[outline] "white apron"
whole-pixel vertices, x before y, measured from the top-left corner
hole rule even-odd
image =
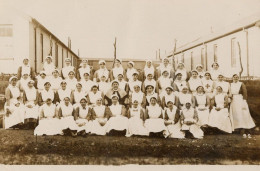
[[[100,105],[102,106],[96,106],[92,109],[95,111],[96,115],[96,119],[94,121],[93,119],[91,131],[92,134],[101,135],[106,135],[106,132],[108,124],[106,122],[107,122],[106,118],[104,117],[105,115],[105,110],[106,106]],[[105,125],[102,126],[100,123],[106,123]]]

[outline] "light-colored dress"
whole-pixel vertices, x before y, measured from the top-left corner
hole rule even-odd
[[[218,79],[219,74],[221,73],[219,69],[218,70],[212,69],[211,68],[210,74],[213,81],[217,81]]]
[[[78,127],[77,132],[84,131],[87,133],[90,133],[91,131],[92,124],[91,121],[90,122],[87,118],[88,113],[89,114],[90,107],[88,106],[86,106],[85,110],[81,105],[78,107],[79,113],[78,113],[79,115],[76,121],[75,121]]]
[[[41,78],[43,77],[38,76],[37,79],[37,88],[39,92],[40,92],[44,90],[44,84],[49,81],[46,77],[43,79]]]
[[[66,79],[67,87],[67,88],[71,90],[71,91],[76,89],[76,86],[78,82],[76,78],[71,79],[69,78]]]
[[[131,94],[131,103],[135,102],[133,101],[138,101],[138,103],[140,106],[143,102],[144,96],[144,92],[143,94],[140,90],[138,93],[134,92]]]
[[[43,70],[44,70],[46,74],[46,78],[48,79],[52,77],[52,74],[55,69],[55,65],[51,62],[49,65],[46,61],[43,66]]]
[[[53,102],[54,98],[54,94],[53,90],[48,90],[48,91],[44,89],[41,93],[41,95],[43,102],[47,102],[46,101],[49,97]]]
[[[59,107],[61,111],[61,113],[62,115],[60,120],[61,124],[61,129],[63,130],[68,129],[73,130],[77,130],[79,129],[78,126],[75,121],[73,115],[74,108],[73,107],[69,102],[69,105],[68,106],[63,103],[61,103]]]
[[[221,81],[220,83],[220,81],[216,81],[215,84],[215,90],[214,91],[216,95],[216,89],[219,85],[220,87],[221,85],[223,92],[224,93],[227,95],[229,91],[230,87],[230,84],[229,83],[225,81]]]
[[[23,90],[28,87],[28,83],[30,80],[29,76],[27,79],[21,78],[18,83],[19,88],[21,92],[25,91]]]
[[[188,82],[190,87],[190,89],[193,95],[196,93],[196,90],[198,86],[202,86],[202,82],[200,78],[195,79],[191,78],[190,79]]]
[[[148,74],[152,74],[154,77],[155,70],[153,66],[152,65],[149,69],[146,65],[144,69],[144,74],[146,78],[148,75]]]
[[[204,132],[199,128],[201,127],[197,125],[196,114],[195,109],[191,107],[190,109],[185,108],[185,109],[182,110],[182,114],[181,118],[183,119],[180,119],[184,122],[190,121],[195,123],[192,123],[194,124],[188,125],[184,123],[182,125],[182,130],[184,131],[188,131],[196,138],[202,138],[204,136]]]
[[[59,99],[61,101],[63,101],[65,97],[70,97],[71,95],[71,90],[67,88],[65,90],[61,89],[59,89],[57,93],[58,93]]]
[[[126,85],[129,84],[125,81],[124,80],[120,81],[116,79],[114,80],[117,80],[119,84],[119,88],[123,90],[126,90]],[[111,88],[111,84],[110,87],[108,88]]]
[[[128,130],[128,118],[122,115],[123,106],[119,104],[115,105],[112,104],[109,108],[111,110],[112,116],[113,117],[110,117],[107,123],[107,133],[114,129],[115,130],[121,131],[126,130]]]
[[[177,69],[175,73],[181,73],[182,75],[181,81],[182,79],[182,81],[186,81],[188,77],[187,70],[185,69],[179,70],[181,69]]]
[[[117,79],[118,75],[120,74],[124,75],[124,70],[122,66],[118,67],[116,67],[112,69],[112,72],[114,79]]]
[[[98,82],[99,91],[100,91],[104,94],[106,94],[109,89],[110,89],[111,85],[112,84],[108,82],[104,82],[100,81],[101,82]]]
[[[126,72],[126,76],[129,82],[131,82],[133,78],[133,73],[138,72],[135,68],[131,68],[131,69],[128,68]]]
[[[134,90],[134,86],[139,85],[141,89],[141,86],[142,82],[138,80],[134,81],[130,81],[128,82],[130,91],[131,92],[135,91]]]
[[[202,126],[204,125],[208,125],[209,119],[209,109],[210,108],[206,107],[207,102],[207,98],[206,94],[196,94],[195,97],[197,104],[196,108],[198,115],[198,125]],[[199,110],[201,109],[205,109],[203,111]]]
[[[204,88],[204,90],[206,94],[209,98],[213,98],[213,84],[214,82],[213,81],[209,79],[210,80],[206,80],[204,77],[202,80],[202,84]]]
[[[240,90],[242,85],[242,82],[238,82],[236,83],[231,83],[231,88],[232,100],[230,108],[230,115],[233,116],[233,129],[243,128],[246,129],[250,129],[256,126],[251,116],[246,100],[244,100],[242,94],[240,94]]]
[[[56,77],[52,77],[51,79],[50,77],[51,89],[55,92],[56,92],[61,88],[61,84],[62,78],[60,77],[54,78]]]
[[[144,91],[145,93],[145,89],[147,85],[152,85],[154,88],[153,92],[155,92],[156,86],[156,82],[153,78],[152,80],[145,79],[144,83],[143,81],[144,87]]]
[[[35,104],[35,100],[37,99],[37,90],[33,87],[31,88],[27,88],[25,89],[25,93],[27,101],[25,102],[25,117],[23,118],[27,119],[31,118],[36,119],[38,119],[39,115],[39,108],[37,104]],[[32,108],[30,108],[26,107],[28,105],[32,105]]]
[[[175,106],[174,105],[172,110],[171,110],[168,108],[166,108],[165,112],[165,116],[167,113],[168,119],[168,121],[171,121],[172,123],[168,125],[167,124],[167,128],[169,132],[169,137],[172,138],[177,138],[182,139],[180,138],[185,138],[185,136],[184,132],[181,131],[181,127],[180,120],[176,123],[174,125],[174,121],[177,113],[176,114],[177,110],[177,107]]]
[[[64,79],[67,79],[69,76],[68,75],[70,71],[74,71],[74,66],[66,66],[62,68],[62,75]]]
[[[146,97],[147,104],[150,105],[150,99],[153,97],[157,99],[158,101],[158,94],[156,93],[152,93],[154,94],[147,94]]]
[[[109,70],[108,72],[107,68],[101,69],[101,68],[97,70],[94,75],[98,78],[94,78],[96,79],[93,81],[98,82],[98,80],[101,80],[101,77],[104,76],[105,76],[107,80],[109,77]]]
[[[10,96],[5,98],[9,98],[10,102],[10,107],[9,105],[8,107],[6,102],[4,107],[5,111],[6,114],[7,107],[10,111],[12,113],[8,115],[10,116],[5,116],[5,129],[7,129],[20,123],[24,123],[24,107],[20,102],[20,106],[18,107],[15,106],[16,102],[17,104],[18,102],[17,98],[20,97],[20,92],[19,88],[15,86],[9,85],[6,90],[6,96],[8,91]]]
[[[163,72],[166,71],[169,73],[167,77],[170,78],[172,70],[172,65],[171,67],[169,63],[166,67],[164,64],[160,64],[158,68],[160,71],[161,75],[158,76],[161,77],[162,77]]]
[[[90,74],[91,69],[89,65],[88,65],[84,68],[82,67],[78,69],[80,77],[80,80],[83,80],[84,78],[84,73],[89,73]]]
[[[129,133],[128,131],[129,135],[127,136],[136,135],[147,136],[149,135],[149,131],[144,127],[144,122],[141,118],[141,112],[143,112],[143,110],[141,106],[139,106],[136,108],[133,107],[129,109],[130,116],[129,121]]]
[[[73,105],[74,109],[75,109],[80,106],[80,100],[83,98],[85,98],[86,94],[82,89],[80,92],[76,89],[76,90],[72,92],[74,100],[75,103]]]
[[[90,104],[96,104],[97,99],[102,98],[102,92],[101,91],[97,91],[95,94],[93,91],[91,91],[88,93],[89,101],[90,99]]]
[[[86,93],[89,93],[90,92],[93,85],[95,85],[95,83],[94,82],[90,80],[86,81],[87,80],[81,80],[82,88]]]
[[[107,118],[105,117],[106,111],[106,106],[102,105],[100,106],[96,106],[92,109],[95,113],[96,114],[96,118],[92,121],[91,133],[93,134],[100,135],[106,135],[106,132],[108,124],[106,123],[106,124],[102,126],[100,123],[101,122],[105,123],[106,121],[107,123]]]
[[[60,120],[57,118],[55,118],[56,108],[57,107],[53,104],[50,105],[44,104],[40,109],[41,116],[42,114],[44,118],[41,118],[39,121],[39,125],[35,128],[34,133],[34,135],[36,135],[40,136],[45,134],[46,135],[55,135],[62,134],[61,126],[60,124]]]
[[[213,107],[213,108],[210,113],[209,118],[209,126],[214,127],[216,127],[221,130],[228,133],[232,133],[232,130],[231,119],[227,108],[224,108],[225,98],[226,94],[224,93],[219,94],[215,95],[214,100],[215,98],[216,107]],[[219,107],[222,109],[219,111],[218,111],[214,108]]]
[[[164,90],[168,87],[171,87],[172,79],[168,78],[160,77],[158,80],[160,84],[160,88],[161,88],[159,91],[160,98],[161,98],[166,94],[166,90]]]
[[[181,92],[179,94],[179,100],[181,108],[182,109],[186,108],[185,105],[187,102],[191,103],[192,105],[192,94],[187,93],[185,94]]]
[[[146,128],[147,128],[149,132],[157,133],[159,132],[163,132],[165,139],[169,134],[168,130],[164,123],[164,119],[160,118],[161,114],[162,116],[162,111],[161,107],[157,104],[153,106],[152,105],[148,106],[147,106],[146,110],[147,108],[149,118],[145,120],[145,124],[144,124]]]

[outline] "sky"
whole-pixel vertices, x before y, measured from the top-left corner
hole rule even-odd
[[[112,58],[114,54],[114,49],[113,44],[116,36],[117,40],[117,57],[122,58],[144,59],[147,58],[155,59],[159,48],[162,57],[170,53],[174,47],[174,40],[177,39],[177,47],[203,36],[222,28],[260,11],[260,0],[0,0],[0,8],[6,6],[10,6],[22,11],[35,18],[67,45],[68,35],[72,41],[72,50],[77,54],[79,48],[80,57],[95,58]]]

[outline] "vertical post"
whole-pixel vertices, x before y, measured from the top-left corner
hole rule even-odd
[[[34,60],[35,58],[34,62],[35,60],[35,70],[34,68],[36,74],[37,72],[37,27],[35,27],[34,30],[34,40],[35,52],[34,56],[35,54]]]
[[[114,68],[114,66],[116,58],[116,38],[115,36],[115,41],[113,45],[114,45],[114,59],[112,68]]]
[[[53,46],[52,37],[51,34],[49,40],[50,38],[50,50],[49,55],[52,56],[52,48]]]
[[[161,60],[160,52],[160,48],[159,51],[159,59]]]
[[[246,33],[246,49],[247,63],[247,74],[248,78],[250,75],[249,71],[250,73],[249,66],[250,65],[249,61],[250,63],[249,58],[249,50],[248,37],[248,30],[244,30]]]
[[[176,44],[177,40],[175,38],[174,41],[174,47],[172,55],[172,66],[175,71],[175,56],[176,48]]]

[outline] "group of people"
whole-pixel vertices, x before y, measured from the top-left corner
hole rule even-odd
[[[123,135],[129,137],[133,135],[146,136],[157,136],[173,138],[183,138],[188,137],[203,138],[205,132],[217,131],[231,133],[236,129],[240,129],[244,137],[251,138],[250,130],[255,124],[250,114],[247,102],[247,91],[244,83],[239,81],[239,74],[234,73],[232,83],[225,81],[225,75],[220,71],[218,62],[213,63],[211,71],[204,71],[203,65],[197,65],[195,70],[188,72],[185,68],[184,63],[178,63],[175,71],[167,58],[163,59],[161,64],[155,68],[151,60],[147,60],[143,70],[136,70],[134,62],[129,61],[125,70],[122,65],[122,59],[116,59],[114,67],[108,71],[105,60],[99,60],[99,70],[94,71],[92,67],[88,65],[88,60],[83,59],[78,69],[71,65],[71,59],[65,59],[65,65],[60,71],[54,66],[51,56],[47,56],[41,72],[37,76],[29,63],[29,59],[25,58],[18,70],[17,76],[11,77],[5,95],[6,100],[5,107],[5,128],[34,129],[34,135],[59,135],[84,136],[88,134],[105,135]]]

